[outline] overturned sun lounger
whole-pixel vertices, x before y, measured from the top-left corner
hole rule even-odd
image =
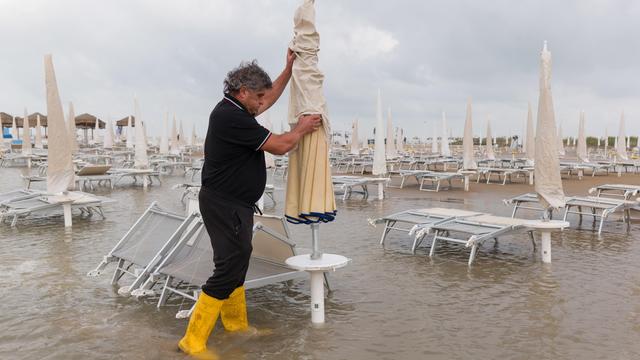
[[[376,219],[370,219],[369,223],[374,226],[380,223],[384,223],[385,225],[379,244],[384,246],[387,235],[393,230],[403,232],[412,235],[419,226],[425,227],[456,218],[465,218],[480,215],[483,213],[455,209],[437,208],[427,208],[421,209],[407,210]],[[413,254],[424,238],[423,237],[414,236],[411,249]],[[398,226],[404,225],[408,227]]]

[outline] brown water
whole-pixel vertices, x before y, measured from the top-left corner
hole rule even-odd
[[[331,275],[332,292],[326,301],[327,325],[318,328],[310,325],[308,281],[302,280],[247,291],[249,319],[256,327],[272,329],[271,335],[248,339],[216,329],[209,342],[227,359],[623,359],[640,358],[640,249],[637,223],[628,234],[621,224],[607,224],[601,237],[591,231],[591,223],[586,221],[582,230],[574,228],[552,236],[553,264],[545,267],[524,233],[502,238],[497,249],[487,242],[471,269],[466,264],[469,251],[457,246],[441,246],[432,260],[427,256],[428,248],[420,248],[415,256],[410,253],[410,239],[397,233],[390,237],[386,250],[377,245],[381,229],[368,226],[367,219],[406,209],[432,206],[470,209],[509,215],[511,210],[500,202],[505,197],[533,190],[527,185],[490,185],[473,183],[470,194],[459,190],[435,193],[418,192],[413,184],[404,190],[391,189],[385,201],[355,199],[338,202],[339,212],[336,222],[320,226],[321,249],[353,258],[351,265]],[[0,226],[0,359],[187,359],[176,350],[176,343],[185,330],[186,320],[175,320],[175,312],[188,305],[178,301],[157,311],[153,300],[140,301],[118,296],[108,273],[98,278],[85,277],[153,200],[166,208],[181,212],[180,192],[169,187],[185,179],[176,176],[163,178],[163,185],[146,190],[128,186],[97,192],[119,201],[106,207],[107,219],[75,220],[72,231],[64,231],[62,219],[28,222],[13,229],[6,225]],[[640,176],[626,175],[621,178],[601,177],[565,181],[568,194],[583,194],[594,183],[617,182],[640,183]],[[2,168],[0,172],[0,192],[20,187],[19,170]],[[309,229],[303,226],[290,226],[299,247],[309,247]],[[277,206],[267,209],[268,213],[282,214],[283,191],[276,191]],[[275,180],[276,187],[283,188],[282,181]]]

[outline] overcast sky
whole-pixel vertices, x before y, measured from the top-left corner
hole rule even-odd
[[[640,1],[436,1],[316,0],[317,27],[321,37],[320,66],[325,74],[325,92],[334,129],[350,129],[353,118],[360,119],[360,128],[369,135],[374,124],[376,89],[381,88],[384,109],[390,106],[395,126],[405,127],[405,135],[428,136],[444,110],[454,134],[462,133],[467,97],[473,102],[474,133],[484,134],[487,116],[491,116],[494,135],[521,132],[529,101],[537,109],[539,56],[543,41],[548,40],[553,59],[552,86],[557,121],[562,122],[565,137],[576,133],[580,110],[585,110],[587,134],[616,134],[620,113],[624,109],[628,134],[640,135]],[[23,108],[45,113],[43,54],[52,53],[63,104],[73,101],[77,114],[88,112],[103,118],[119,119],[133,112],[133,94],[138,94],[143,119],[152,124],[147,132],[159,136],[165,110],[183,120],[186,131],[194,123],[203,137],[211,109],[221,98],[225,73],[244,60],[256,59],[275,80],[283,68],[287,44],[292,39],[292,16],[300,0],[202,0],[198,1],[128,0],[124,1],[38,0],[0,0],[0,111],[22,116]],[[269,113],[277,131],[286,113],[288,97],[287,91]]]

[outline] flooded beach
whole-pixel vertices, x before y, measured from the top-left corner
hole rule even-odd
[[[327,324],[317,327],[309,322],[309,280],[296,280],[247,291],[248,317],[253,326],[270,330],[268,335],[249,337],[225,333],[219,324],[208,342],[225,359],[466,359],[471,358],[544,359],[631,359],[639,357],[640,277],[636,271],[640,256],[638,222],[633,222],[629,233],[621,223],[606,223],[601,236],[594,232],[589,218],[577,229],[577,219],[570,217],[571,229],[552,234],[553,264],[542,264],[539,247],[535,254],[526,232],[501,237],[497,246],[488,241],[479,251],[475,264],[467,266],[468,250],[461,246],[441,245],[430,259],[428,242],[411,254],[411,238],[401,233],[391,233],[384,248],[378,244],[383,226],[371,227],[367,220],[407,209],[443,207],[489,212],[509,217],[512,208],[503,204],[502,199],[533,190],[531,186],[519,184],[472,184],[470,193],[457,189],[435,193],[420,192],[412,182],[403,189],[388,188],[385,200],[363,199],[356,195],[348,200],[338,200],[338,215],[334,223],[320,225],[320,246],[323,251],[342,254],[352,259],[350,266],[329,275],[332,291],[326,299]],[[157,310],[154,299],[121,298],[110,283],[112,264],[101,277],[91,278],[86,276],[154,200],[165,209],[182,214],[181,192],[170,187],[185,180],[182,176],[163,176],[161,186],[151,186],[145,191],[132,185],[96,191],[116,201],[105,206],[106,219],[75,219],[73,229],[64,229],[60,219],[29,220],[14,227],[0,227],[0,286],[3,290],[0,324],[0,358],[5,359],[115,359],[187,359],[176,347],[188,321],[174,318],[177,311],[190,308],[191,302],[175,299]],[[598,176],[563,181],[567,195],[583,195],[594,185],[605,183],[640,183],[640,176],[627,174],[622,177]],[[0,193],[22,187],[19,168],[1,168]],[[285,183],[278,177],[269,181],[276,186],[274,207],[267,198],[265,213],[282,215]],[[310,248],[310,231],[307,225],[288,225],[299,252]],[[519,216],[535,218],[540,215],[524,212]]]

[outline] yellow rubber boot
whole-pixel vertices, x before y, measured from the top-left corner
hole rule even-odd
[[[244,286],[240,286],[233,291],[229,297],[224,302],[221,309],[221,319],[225,329],[233,332],[249,330],[247,315],[245,292]]]
[[[224,302],[201,292],[191,316],[185,335],[180,341],[178,345],[181,350],[185,353],[193,356],[199,359],[217,359],[218,357],[212,352],[207,349],[206,345],[209,337],[215,325]]]

